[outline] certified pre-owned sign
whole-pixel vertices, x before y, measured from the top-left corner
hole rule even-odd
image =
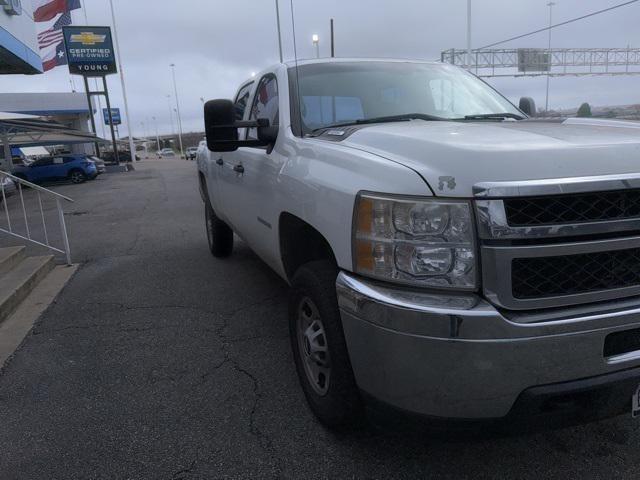
[[[70,73],[79,75],[90,76],[102,76],[117,73],[116,62],[110,27],[95,27],[71,26],[63,28],[64,37],[67,57]]]

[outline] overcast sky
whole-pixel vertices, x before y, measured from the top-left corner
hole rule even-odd
[[[274,0],[182,0],[175,2],[152,0],[114,0],[130,105],[134,135],[155,134],[152,117],[156,117],[160,133],[167,133],[171,130],[167,94],[175,102],[169,63],[177,64],[177,80],[185,131],[203,130],[200,98],[231,98],[238,84],[255,72],[279,61]],[[316,55],[311,39],[313,33],[320,35],[321,57],[329,54],[329,18],[335,18],[337,57],[395,57],[433,60],[439,58],[441,50],[466,47],[466,0],[294,0],[298,58],[310,58]],[[474,0],[472,46],[478,47],[546,26],[549,20],[548,0]],[[640,6],[640,2],[553,31],[553,47],[640,47]],[[574,107],[585,101],[595,105],[616,105],[640,103],[640,76],[610,77],[555,78],[551,80],[550,108]],[[59,67],[49,73],[35,76],[0,76],[0,92],[71,91],[68,67]],[[545,79],[490,79],[492,84],[515,102],[522,95],[534,96],[539,106],[544,104]],[[556,0],[554,23],[617,4],[623,0]],[[107,0],[82,0],[86,5],[89,23],[95,25],[112,25]],[[290,0],[280,0],[285,60],[293,59]],[[543,33],[507,44],[503,47],[546,47],[547,33]],[[119,77],[109,76],[113,106],[123,107]],[[75,11],[75,24],[84,24],[84,13]],[[75,77],[75,87],[81,89],[81,77]],[[152,128],[142,129],[141,122],[150,123]]]

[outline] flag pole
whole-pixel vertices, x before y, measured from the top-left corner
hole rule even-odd
[[[131,168],[134,169],[136,152],[132,132],[132,126],[131,128],[132,121],[129,112],[124,73],[121,57],[118,38],[116,21],[115,12],[113,4],[113,0],[109,0],[111,12],[115,45],[116,53],[118,61],[121,84],[123,96],[125,113],[127,120],[127,125],[129,140],[129,144],[131,156]]]
[[[86,0],[82,0],[81,3],[82,10],[84,15],[85,25],[89,26],[87,9],[86,6]],[[102,108],[101,97],[97,94],[98,110],[98,119],[102,119]],[[106,134],[105,128],[104,121],[98,123],[101,123],[102,137],[105,138]],[[94,84],[96,91],[99,89],[98,80],[94,77]],[[94,115],[91,111],[89,115]],[[70,76],[73,78],[73,75]]]

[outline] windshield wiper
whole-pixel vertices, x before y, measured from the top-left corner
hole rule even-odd
[[[406,114],[390,116],[373,117],[371,118],[355,120],[351,122],[340,123],[324,126],[313,130],[312,133],[313,134],[329,129],[358,125],[407,121],[416,119],[428,121],[445,121],[448,119],[427,114],[417,113]]]
[[[524,120],[525,118],[524,116],[512,113],[490,113],[486,114],[466,115],[463,120],[470,120],[493,119],[502,119],[509,118],[517,120]]]

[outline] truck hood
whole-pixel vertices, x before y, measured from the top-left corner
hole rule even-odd
[[[419,120],[407,122],[373,125],[361,128],[342,141],[344,145],[373,153],[405,165],[421,175],[436,195],[454,197],[472,197],[474,185],[481,182],[514,181],[577,177],[640,172],[640,123],[591,119],[571,119],[557,122],[528,121],[431,122]]]

